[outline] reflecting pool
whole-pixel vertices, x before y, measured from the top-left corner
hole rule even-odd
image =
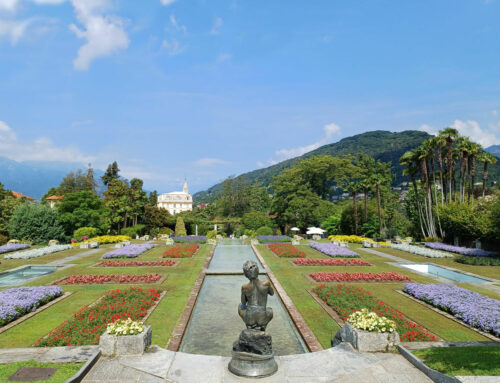
[[[27,266],[16,270],[8,271],[4,273],[0,274],[0,286],[11,286],[18,285],[30,279],[38,277],[44,275],[49,274],[57,270],[57,266]]]
[[[231,244],[227,245],[223,244],[216,247],[214,254],[209,266],[208,270],[212,271],[231,270],[237,270],[242,273],[242,265],[248,260],[254,260],[258,265],[260,270],[262,270],[262,265],[258,260],[250,246],[238,244],[233,245]]]

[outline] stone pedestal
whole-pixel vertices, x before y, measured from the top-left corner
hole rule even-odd
[[[396,351],[400,341],[399,333],[395,332],[389,333],[369,332],[355,328],[350,324],[346,322],[344,327],[339,330],[332,341],[332,347],[333,347],[343,342],[349,343],[360,352],[389,352]]]
[[[272,349],[272,339],[271,335],[264,331],[247,329],[242,331],[238,340],[233,345],[232,358],[228,367],[233,374],[240,376],[257,378],[269,376],[275,373],[278,369],[277,363],[274,359],[274,353]]]
[[[135,335],[113,335],[105,333],[101,336],[99,344],[101,352],[103,356],[111,356],[134,355],[142,355],[147,347],[151,345],[152,331],[152,327],[147,325],[142,333]]]

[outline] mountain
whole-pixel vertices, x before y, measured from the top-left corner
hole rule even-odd
[[[490,153],[496,156],[496,157],[500,157],[500,145],[493,145],[489,147],[484,149],[485,151]]]
[[[0,157],[0,182],[2,182],[7,190],[12,190],[34,198],[39,199],[52,187],[58,186],[65,175],[80,168],[85,169],[83,165],[73,163],[55,162],[37,162],[31,161],[23,162],[19,162],[2,157]],[[100,177],[104,173],[100,170],[95,170],[96,178]]]
[[[394,132],[378,130],[364,133],[342,139],[338,142],[326,145],[316,149],[301,156],[284,161],[266,168],[256,170],[240,175],[244,182],[251,184],[256,182],[260,185],[267,186],[271,183],[273,177],[282,172],[283,170],[292,166],[299,160],[314,156],[321,155],[343,156],[349,154],[355,155],[359,153],[365,153],[370,155],[379,160],[392,163],[392,171],[396,174],[395,185],[407,180],[402,174],[402,168],[399,164],[399,159],[403,153],[419,146],[422,142],[431,137],[428,133],[420,131],[411,130],[399,132]],[[198,192],[193,196],[195,203],[201,203],[210,202],[218,198],[222,189],[222,183],[218,183],[205,191]],[[495,165],[489,167],[489,179],[500,180],[500,161]],[[479,169],[475,176],[477,180],[481,177]]]

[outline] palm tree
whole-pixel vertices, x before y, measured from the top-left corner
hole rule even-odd
[[[437,162],[439,170],[440,181],[441,193],[441,204],[444,204],[445,200],[445,189],[443,173],[443,167],[442,150],[446,145],[446,141],[444,137],[440,136],[436,136],[436,137],[431,138],[434,148],[435,147],[437,155]]]
[[[469,149],[469,169],[470,173],[469,180],[470,184],[469,191],[469,200],[471,200],[471,194],[473,198],[474,192],[475,170],[475,164],[476,158],[483,152],[482,147],[479,143],[471,142]]]
[[[488,173],[488,164],[494,164],[499,160],[492,154],[484,151],[480,153],[478,158],[479,160],[484,162],[483,177],[482,194],[483,198],[485,196],[486,184]]]
[[[453,200],[452,199],[453,172],[454,168],[452,147],[454,139],[458,138],[458,130],[454,128],[448,127],[443,130],[439,131],[439,135],[446,141],[448,152],[447,165],[448,169],[449,183],[449,201]]]
[[[377,161],[375,169],[375,173],[372,178],[372,182],[375,187],[377,200],[377,205],[379,225],[379,236],[382,236],[382,228],[381,205],[381,187],[390,185],[392,178],[392,174],[390,168],[391,164]]]

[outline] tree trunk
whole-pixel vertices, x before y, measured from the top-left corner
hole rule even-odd
[[[486,161],[484,162],[483,179],[482,192],[482,196],[485,197],[485,193],[487,177],[488,173],[488,162]]]
[[[365,186],[364,191],[364,218],[363,223],[366,223],[367,221],[367,203],[368,197],[367,195],[368,191],[368,190]]]
[[[453,201],[452,200],[453,173],[454,171],[453,161],[452,148],[452,141],[450,137],[448,140],[447,138],[448,150],[448,157],[449,185],[449,201]]]
[[[380,186],[377,184],[376,186],[377,200],[378,217],[379,221],[379,236],[382,237],[382,229],[381,210],[381,201],[380,190]]]
[[[420,226],[423,237],[427,236],[425,232],[423,221],[423,214],[419,198],[417,184],[414,176],[412,174],[411,177],[411,181],[413,185],[414,189],[418,213]]]
[[[356,191],[354,190],[352,191],[353,203],[353,218],[355,233],[355,235],[358,235],[358,215],[357,208]]]
[[[444,186],[443,173],[442,158],[441,149],[438,145],[437,148],[438,165],[440,176],[441,196],[441,204],[444,204]]]
[[[470,158],[470,183],[469,198],[470,202],[474,196],[474,192],[475,172],[475,158],[476,157],[472,156]]]
[[[127,228],[128,214],[126,211],[124,214],[124,219],[123,228]]]

